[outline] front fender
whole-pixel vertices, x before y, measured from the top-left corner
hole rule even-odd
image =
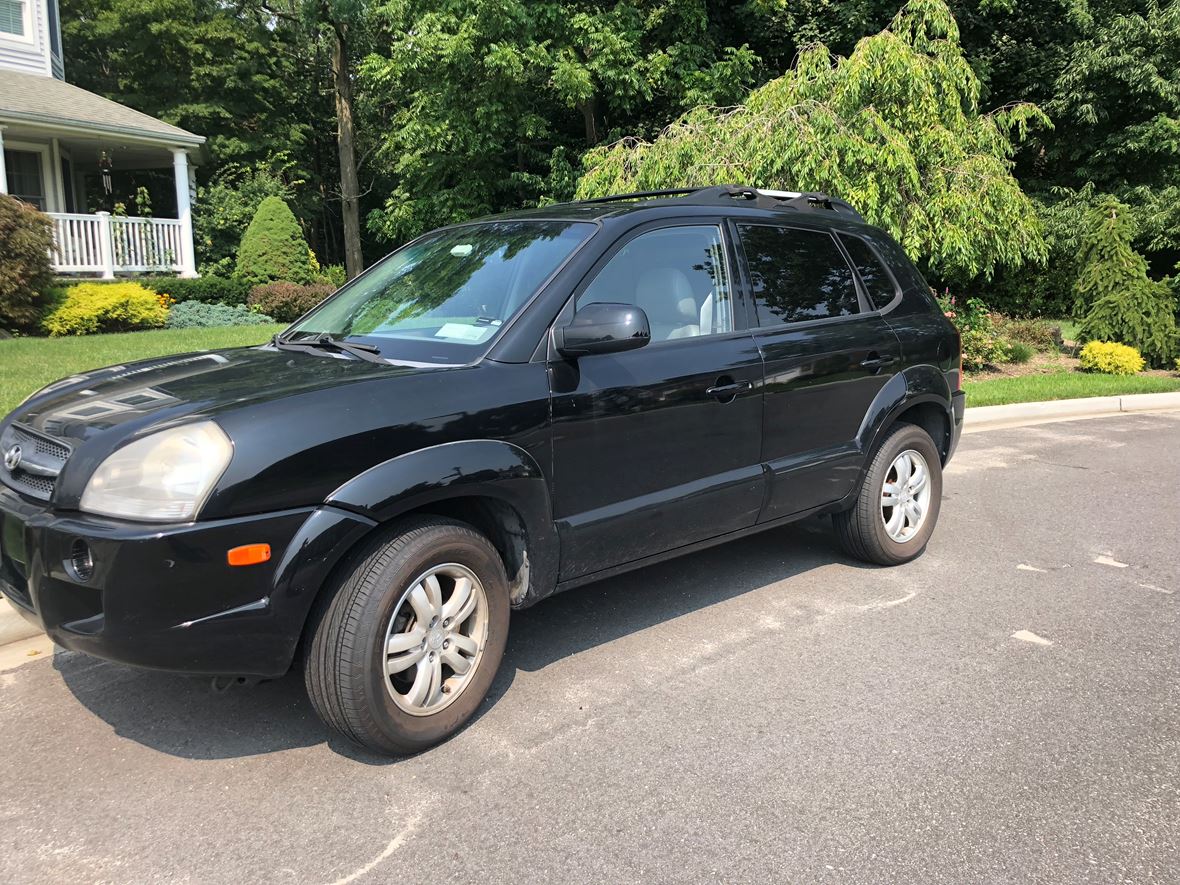
[[[551,513],[548,484],[536,460],[521,447],[498,440],[473,440],[441,444],[398,456],[366,470],[331,493],[325,503],[359,513],[381,524],[402,514],[445,500],[466,497],[494,498],[509,505],[523,522],[530,572],[529,589],[523,603],[531,603],[551,592],[556,583],[558,560],[558,541]]]

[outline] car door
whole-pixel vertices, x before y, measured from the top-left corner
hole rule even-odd
[[[572,579],[755,524],[763,500],[764,480],[760,456],[762,416],[762,360],[744,320],[747,312],[735,307],[731,252],[720,219],[686,223],[667,222],[638,229],[610,250],[582,283],[556,322],[568,323],[576,309],[595,302],[635,304],[647,313],[653,340],[637,350],[564,359],[551,352],[549,365],[553,428],[553,508],[562,546],[561,580]]]
[[[857,435],[873,400],[900,366],[900,347],[897,337],[862,288],[836,235],[828,229],[759,222],[734,224],[751,299],[753,333],[765,361],[763,459],[769,468],[770,486],[762,521],[799,513],[840,499],[852,489],[863,463]]]

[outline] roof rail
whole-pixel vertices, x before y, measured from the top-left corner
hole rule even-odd
[[[646,198],[691,195],[698,192],[700,188],[678,188],[676,189],[669,189],[633,192],[586,199],[575,201],[583,203],[602,203]]]
[[[743,201],[763,209],[805,211],[818,210],[831,211],[846,215],[863,222],[863,217],[846,201],[819,192],[799,192],[762,189],[746,186],[723,185],[701,188],[683,188],[626,193],[578,201],[584,203],[602,203],[649,198],[678,198],[690,203],[707,205],[722,202]]]

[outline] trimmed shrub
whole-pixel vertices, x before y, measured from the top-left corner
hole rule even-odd
[[[324,284],[300,285],[289,282],[275,282],[254,287],[251,291],[247,301],[250,307],[272,317],[279,322],[292,322],[321,302],[335,291],[334,287]]]
[[[1132,375],[1142,370],[1146,362],[1135,348],[1114,342],[1089,341],[1082,349],[1080,355],[1080,363],[1084,370],[1114,375]]]
[[[285,202],[280,197],[272,196],[262,200],[254,216],[242,237],[238,252],[235,275],[253,286],[275,281],[290,281],[302,284],[310,283],[318,266],[295,217]]]
[[[1023,341],[1015,341],[1009,343],[1007,349],[1007,360],[1012,363],[1019,364],[1025,364],[1038,352],[1033,346]]]
[[[254,311],[243,305],[210,304],[197,301],[185,301],[177,304],[170,309],[166,324],[167,328],[186,328],[257,325],[275,322],[270,316]]]
[[[69,288],[63,303],[43,320],[43,327],[52,336],[80,335],[101,332],[113,332],[162,327],[167,320],[168,308],[161,303],[161,296],[135,283],[102,284],[98,283],[80,283]]]
[[[34,325],[41,315],[44,295],[52,282],[50,251],[53,244],[51,223],[48,217],[22,201],[6,195],[0,195],[0,327],[26,327]]]
[[[1030,346],[1036,351],[1051,352],[1059,348],[1062,342],[1060,328],[1043,319],[1023,319],[994,314],[993,319],[995,331],[1003,338],[1010,342],[1017,342]]]
[[[190,301],[231,305],[244,305],[251,287],[245,280],[214,276],[204,276],[192,279],[169,277],[155,277],[142,283],[158,293],[166,294],[174,301],[180,303]]]

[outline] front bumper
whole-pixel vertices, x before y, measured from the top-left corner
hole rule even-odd
[[[360,516],[330,507],[310,508],[181,525],[150,525],[52,511],[0,485],[0,591],[25,616],[63,647],[123,663],[195,674],[276,677],[288,670],[314,597],[339,557],[374,524]],[[250,543],[270,543],[273,557],[267,562],[242,568],[227,565],[226,550]],[[94,564],[92,577],[82,581],[70,564],[78,542],[89,546]]]

